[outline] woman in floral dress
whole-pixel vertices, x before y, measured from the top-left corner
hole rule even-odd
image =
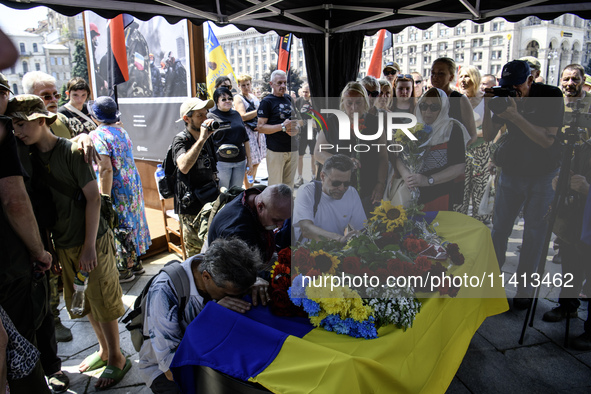
[[[126,131],[118,124],[120,117],[115,101],[109,97],[99,97],[96,101],[89,103],[91,115],[99,127],[90,133],[95,147],[101,158],[96,169],[101,193],[110,195],[119,219],[118,227],[114,229],[117,247],[117,262],[120,273],[120,282],[127,282],[133,280],[136,274],[144,273],[139,257],[147,251],[151,241],[145,213],[142,186],[141,180],[134,161],[132,143]]]

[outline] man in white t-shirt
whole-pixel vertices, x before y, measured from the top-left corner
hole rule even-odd
[[[363,227],[366,217],[360,198],[355,188],[350,187],[353,164],[350,158],[341,154],[336,154],[325,161],[321,175],[321,182],[310,182],[299,189],[296,197],[293,219],[295,235],[295,239],[299,241],[329,239],[336,240],[345,243]],[[344,232],[349,226],[353,231]]]

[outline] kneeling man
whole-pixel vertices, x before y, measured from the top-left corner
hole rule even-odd
[[[241,299],[254,284],[261,261],[257,250],[248,246],[244,241],[236,238],[218,238],[205,253],[196,255],[188,259],[181,264],[190,281],[190,294],[183,311],[181,321],[179,321],[179,300],[172,281],[168,274],[162,272],[154,279],[147,294],[144,326],[144,334],[148,333],[148,338],[143,343],[139,353],[139,367],[146,381],[147,386],[155,393],[182,393],[173,381],[170,365],[183,337],[186,328],[200,312],[208,301],[214,301],[223,306],[236,312],[243,313],[250,309],[250,303]]]
[[[338,153],[325,161],[321,175],[321,183],[317,181],[308,183],[299,189],[295,204],[293,219],[295,234],[295,239],[302,242],[311,239],[317,240],[330,239],[345,243],[363,227],[366,217],[360,198],[355,188],[350,187],[353,163],[349,157]],[[350,226],[354,231],[344,232]]]

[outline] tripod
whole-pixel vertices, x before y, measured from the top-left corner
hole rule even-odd
[[[545,271],[547,252],[553,229],[558,213],[559,205],[569,196],[571,164],[576,142],[579,140],[578,127],[588,127],[579,125],[584,123],[580,118],[580,105],[583,104],[579,101],[574,104],[575,107],[565,133],[566,141],[565,149],[562,154],[562,163],[560,168],[556,190],[551,206],[544,243],[542,245],[544,251],[541,255],[537,270],[537,274],[542,278]],[[533,328],[533,323],[537,306],[539,292],[541,286],[534,287],[533,301],[528,307],[520,338],[518,343],[522,345],[529,320],[529,326]],[[570,317],[568,313],[566,315],[566,322],[564,346],[568,348],[568,337],[570,325]]]

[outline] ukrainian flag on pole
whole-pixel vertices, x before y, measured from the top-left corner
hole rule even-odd
[[[207,61],[206,65],[207,73],[206,77],[208,90],[210,97],[213,97],[215,82],[218,77],[228,75],[231,79],[236,80],[232,67],[227,58],[215,35],[214,34],[210,24],[208,22],[208,39],[206,45],[207,57]]]

